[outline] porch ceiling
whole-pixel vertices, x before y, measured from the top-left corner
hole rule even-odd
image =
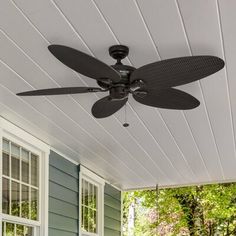
[[[236,122],[236,26],[236,0],[228,0],[107,0],[0,0],[0,115],[49,144],[56,149],[94,171],[115,185],[123,189],[151,187],[157,183],[161,186],[165,186],[236,180],[235,132]],[[127,109],[129,128],[123,128],[124,116],[123,109],[107,119],[94,119],[90,110],[94,102],[104,95],[83,95],[40,97],[16,97],[16,93],[28,90],[64,86],[96,86],[94,81],[73,72],[53,57],[47,49],[48,44],[61,44],[73,47],[92,55],[109,64],[114,64],[108,54],[108,46],[121,43],[130,47],[129,59],[125,62],[137,67],[157,60],[190,55],[215,55],[227,60],[225,69],[204,80],[180,87],[201,100],[201,105],[197,109],[185,112],[151,108],[137,103],[130,97]]]

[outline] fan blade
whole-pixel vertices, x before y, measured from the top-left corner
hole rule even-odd
[[[212,74],[220,70],[224,67],[224,61],[218,57],[210,56],[193,56],[187,57],[174,58],[156,62],[141,67],[134,71],[131,75],[131,82],[135,81],[140,79],[144,81],[146,88],[154,88],[163,89],[177,86],[189,83],[194,81],[199,80]]]
[[[51,53],[59,60],[64,64],[79,73],[94,79],[98,80],[102,80],[107,79],[113,82],[117,82],[121,80],[119,73],[111,67],[99,60],[93,57],[82,52],[66,46],[60,45],[50,45],[48,48]]]
[[[92,113],[94,117],[99,118],[104,118],[109,116],[113,114],[125,105],[128,100],[128,98],[126,98],[122,100],[111,100],[110,95],[99,100],[93,105],[92,109]]]
[[[64,87],[62,88],[55,88],[47,89],[35,90],[19,93],[16,95],[21,96],[38,96],[55,95],[72,94],[82,93],[97,92],[102,92],[107,90],[102,90],[101,88],[87,87]]]
[[[136,91],[133,95],[134,99],[140,103],[146,105],[160,108],[173,109],[182,110],[186,110],[195,108],[200,105],[200,103],[196,98],[189,94],[177,89],[169,88],[170,89],[156,90],[148,90],[146,96],[139,96],[138,93],[140,91]]]

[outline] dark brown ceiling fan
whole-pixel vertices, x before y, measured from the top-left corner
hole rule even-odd
[[[96,80],[99,87],[72,87],[54,88],[29,91],[16,94],[22,96],[41,96],[86,93],[101,92],[109,92],[109,95],[97,101],[92,108],[92,113],[94,117],[99,118],[107,117],[113,114],[125,105],[128,100],[128,95],[131,94],[136,101],[145,105],[161,108],[185,110],[196,108],[200,103],[198,100],[189,94],[172,87],[186,84],[201,79],[219,71],[224,67],[224,61],[218,57],[212,56],[195,56],[175,58],[159,61],[145,65],[137,69],[128,65],[124,65],[120,62],[129,54],[129,48],[123,45],[116,45],[109,48],[110,56],[117,60],[115,65],[110,66],[95,58],[82,52],[66,46],[60,45],[50,45],[48,48],[53,55],[64,64],[79,73]]]

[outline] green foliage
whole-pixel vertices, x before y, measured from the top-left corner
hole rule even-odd
[[[216,235],[236,235],[236,183],[228,183],[226,184],[220,184],[168,189],[163,189],[159,191],[158,202],[157,199],[156,191],[150,190],[130,192],[126,192],[124,195],[124,236],[132,235],[139,236],[151,236],[157,235],[164,236],[191,235],[195,236]],[[129,209],[132,203],[135,209],[135,226],[132,233],[129,233],[128,225]]]

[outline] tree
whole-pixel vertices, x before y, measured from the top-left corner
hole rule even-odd
[[[150,190],[130,192],[125,193],[124,200],[124,228],[125,230],[128,222],[127,214],[127,210],[130,204],[135,201],[136,214],[134,235],[136,236],[143,235],[153,236],[156,235],[164,236],[171,235],[186,235],[195,236],[199,235],[203,236],[207,235],[212,236],[217,234],[222,235],[236,235],[236,183],[229,183],[227,184],[221,184],[168,189],[163,189],[159,191],[158,206],[158,213],[156,210],[156,203],[157,196],[155,190]],[[124,231],[124,236],[128,235]]]

